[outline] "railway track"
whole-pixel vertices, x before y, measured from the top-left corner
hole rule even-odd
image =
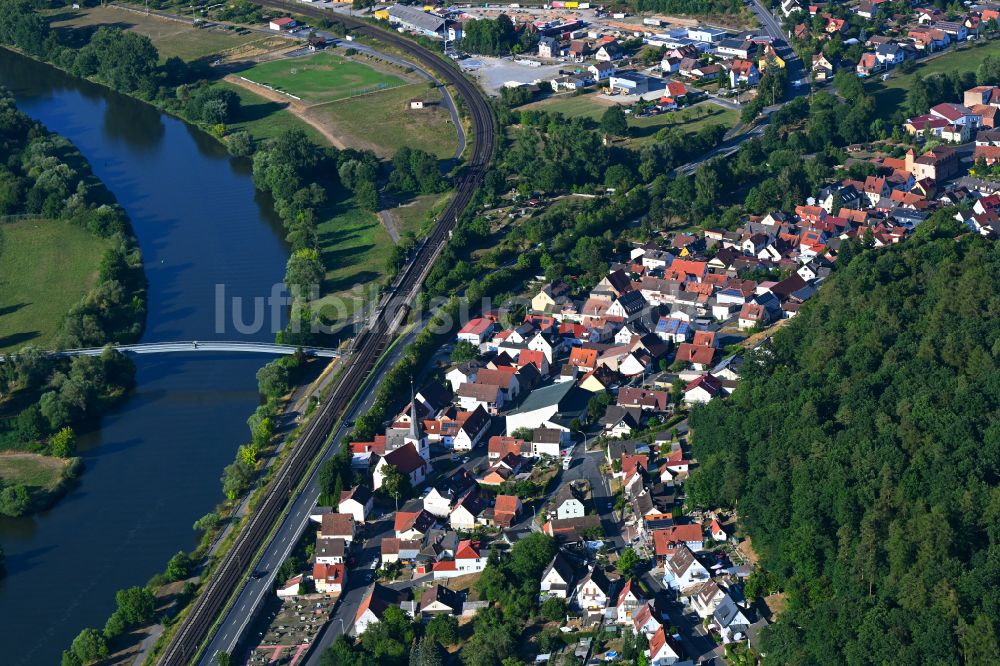
[[[491,108],[479,89],[449,64],[432,52],[393,32],[315,7],[278,0],[258,3],[315,18],[326,18],[343,23],[348,29],[401,49],[455,88],[471,114],[474,140],[472,154],[457,181],[455,194],[441,215],[435,228],[394,283],[388,297],[369,328],[362,332],[350,356],[344,359],[348,369],[312,418],[292,452],[276,473],[264,497],[209,580],[158,662],[164,666],[183,666],[192,660],[228,601],[239,589],[263,542],[272,531],[296,489],[325,443],[338,419],[390,343],[397,328],[408,312],[413,296],[483,178],[492,157],[496,135],[496,124]]]

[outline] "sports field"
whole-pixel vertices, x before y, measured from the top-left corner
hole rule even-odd
[[[110,243],[67,221],[42,219],[0,224],[0,352],[9,352],[29,343],[43,349],[52,346],[64,316],[72,308],[95,282],[101,257]]]
[[[363,63],[323,51],[306,57],[276,60],[258,64],[239,74],[250,80],[291,94],[307,102],[314,103],[334,101],[382,89],[400,86],[408,82],[398,76],[380,71]]]

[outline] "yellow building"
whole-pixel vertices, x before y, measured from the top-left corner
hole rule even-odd
[[[768,49],[763,56],[758,62],[758,68],[761,73],[763,73],[768,65],[770,63],[781,69],[784,69],[786,65],[785,61],[772,49]]]

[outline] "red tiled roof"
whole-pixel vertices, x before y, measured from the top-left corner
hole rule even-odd
[[[707,365],[711,363],[714,358],[716,350],[714,348],[688,343],[681,343],[678,348],[676,355],[676,360],[703,365]]]

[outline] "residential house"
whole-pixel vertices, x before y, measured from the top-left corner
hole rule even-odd
[[[373,497],[371,491],[364,485],[359,485],[347,491],[342,491],[337,508],[338,513],[351,515],[355,523],[360,524],[364,524],[367,516],[372,510],[373,502]]]
[[[384,456],[379,456],[373,472],[373,489],[378,490],[384,482],[385,468],[390,465],[395,467],[408,476],[412,487],[417,487],[423,483],[429,471],[430,467],[426,460],[420,454],[412,443],[408,443],[402,447],[388,453]]]
[[[399,593],[392,589],[375,583],[362,600],[354,619],[354,633],[360,636],[372,625],[380,622],[386,610],[390,607],[399,605]]]
[[[752,87],[756,86],[759,82],[760,78],[760,72],[756,65],[750,61],[737,58],[731,62],[729,72],[730,86],[736,88],[741,86]]]
[[[861,57],[856,67],[856,72],[859,77],[867,77],[881,69],[881,65],[875,53],[864,53]]]
[[[726,595],[713,613],[709,627],[719,633],[724,644],[744,640],[748,633],[751,622],[730,596]]]
[[[612,317],[618,317],[622,319],[626,322],[633,322],[641,316],[647,304],[641,292],[637,291],[628,291],[617,298],[613,301],[606,311],[606,315]]]
[[[483,365],[477,361],[472,361],[459,364],[446,373],[445,378],[450,385],[453,392],[457,392],[460,386],[465,383],[474,384],[479,371]]]
[[[320,539],[342,539],[345,543],[349,544],[354,540],[356,533],[356,528],[354,520],[350,514],[331,513],[323,514],[319,534]]]
[[[344,562],[347,548],[347,542],[342,538],[335,538],[318,536],[316,540],[314,551],[315,562],[323,564],[333,565]]]
[[[454,557],[459,575],[464,575],[480,572],[484,570],[488,559],[488,555],[484,555],[480,543],[472,540],[463,540],[458,543],[454,555]]]
[[[586,70],[596,83],[608,79],[616,73],[617,69],[611,62],[602,61],[589,65]]]
[[[404,541],[409,540],[422,539],[434,526],[436,521],[434,516],[422,508],[417,511],[400,511],[396,512],[394,520],[394,526],[395,536]]]
[[[557,552],[541,577],[540,592],[543,597],[556,597],[564,599],[568,597],[575,578],[573,568],[562,554]]]
[[[419,610],[421,617],[433,617],[439,615],[461,615],[462,603],[462,594],[439,584],[434,584],[425,590],[419,599]]]
[[[612,437],[618,437],[630,435],[634,431],[640,429],[643,420],[641,407],[625,407],[617,405],[609,405],[600,420],[606,435]]]
[[[601,45],[597,50],[594,57],[600,63],[609,63],[613,61],[621,59],[623,55],[621,48],[617,41],[613,41]]]
[[[503,528],[510,528],[515,523],[523,508],[520,499],[515,495],[510,495],[498,494],[495,499],[494,512],[494,521],[497,526]]]
[[[879,45],[875,52],[876,58],[881,65],[885,68],[889,68],[894,67],[902,63],[905,59],[905,52],[899,44],[892,42]]]
[[[484,409],[488,414],[497,414],[504,404],[503,390],[499,385],[481,383],[477,381],[476,383],[464,383],[459,386],[456,393],[459,405],[462,409],[470,412],[480,408]],[[480,374],[487,370],[479,370]]]
[[[673,639],[668,636],[663,626],[661,626],[649,640],[649,662],[650,666],[671,666],[679,661],[680,657],[680,649],[673,643]]]
[[[663,584],[677,591],[687,590],[710,579],[709,571],[700,563],[691,550],[682,544],[676,547],[674,554],[670,558],[665,560]],[[660,550],[657,543],[656,551],[658,559],[660,559]],[[654,539],[659,531],[654,531]]]
[[[561,447],[563,443],[567,438],[567,432],[557,429],[540,427],[532,430],[531,453],[532,457],[539,457],[546,456],[554,458],[559,457],[561,453]]]
[[[562,520],[582,517],[586,514],[584,503],[574,488],[573,484],[567,483],[560,487],[552,503],[553,511],[556,519]]]
[[[615,605],[617,624],[626,625],[631,625],[633,618],[645,601],[637,584],[630,577],[618,593]]]
[[[343,563],[335,564],[323,564],[317,562],[313,567],[312,575],[316,592],[323,594],[336,595],[340,595],[344,589],[346,578],[346,568]]]
[[[530,455],[531,451],[530,444],[526,447],[524,439],[507,436],[496,435],[489,438],[487,449],[487,459],[492,462],[501,458],[508,454],[521,455]]]
[[[709,580],[700,587],[692,599],[692,607],[700,618],[704,619],[713,615],[718,607],[727,596],[727,592],[714,580]]]
[[[494,321],[486,318],[474,318],[462,327],[457,335],[457,340],[468,342],[478,347],[491,337],[496,325]]]
[[[682,547],[694,552],[698,552],[704,549],[704,540],[701,525],[692,522],[692,524],[674,525],[664,529],[657,529],[652,531],[655,551],[658,557],[669,559]]]
[[[603,571],[599,568],[591,568],[576,588],[575,600],[578,607],[589,614],[601,614],[607,607],[614,587]]]
[[[821,53],[812,56],[812,70],[813,78],[817,81],[825,81],[832,78],[834,73],[834,65]]]
[[[436,482],[427,494],[423,498],[423,509],[439,518],[447,518],[451,513],[457,501],[471,490],[475,489],[478,485],[474,476],[465,467],[460,467],[447,477]]]
[[[542,58],[557,58],[562,55],[559,43],[555,38],[548,36],[543,36],[539,38],[538,45],[538,56]]]
[[[469,491],[458,500],[449,517],[449,524],[452,529],[470,531],[475,529],[477,525],[483,524],[481,518],[483,511],[487,508],[484,500],[480,493],[475,491]]]

